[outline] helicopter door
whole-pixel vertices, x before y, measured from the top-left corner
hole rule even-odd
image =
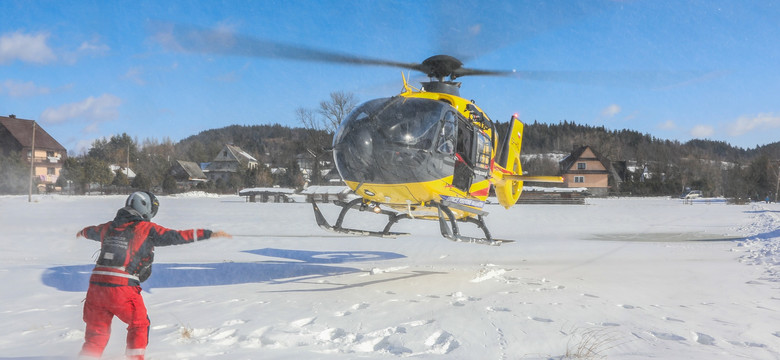
[[[471,185],[473,177],[473,167],[476,161],[475,134],[475,127],[463,118],[458,116],[456,151],[456,161],[454,169],[453,182],[454,187],[467,193]]]
[[[481,130],[476,130],[474,135],[476,140],[475,153],[476,159],[474,167],[474,175],[482,180],[489,178],[489,173],[492,150],[492,146],[490,138]]]

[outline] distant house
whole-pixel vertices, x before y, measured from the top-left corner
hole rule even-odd
[[[109,169],[111,170],[112,174],[116,174],[118,171],[122,173],[126,176],[128,180],[132,181],[136,176],[135,172],[131,169],[120,165],[112,164],[113,165],[109,165]]]
[[[582,146],[576,149],[559,163],[560,167],[561,175],[564,179],[564,187],[583,187],[588,189],[591,194],[598,196],[607,196],[609,188],[609,162],[599,154],[588,146]]]
[[[205,173],[209,180],[216,182],[217,180],[228,181],[231,175],[237,173],[240,168],[254,168],[258,166],[258,161],[252,156],[238,147],[233,145],[226,145],[206,167]]]
[[[29,163],[33,157],[33,173],[40,187],[53,187],[60,175],[67,154],[66,149],[49,134],[37,123],[32,120],[18,119],[14,114],[7,117],[0,116],[0,151],[5,155],[17,152],[25,162]],[[35,135],[34,148],[34,154],[32,154],[33,144],[33,131]]]
[[[331,160],[332,158],[328,156],[322,156],[318,165],[320,179],[321,179],[327,183],[338,183],[342,181],[334,165]],[[315,170],[315,165],[316,159],[313,153],[307,150],[307,152],[296,155],[296,162],[306,182],[311,181]]]
[[[193,162],[178,160],[169,168],[169,173],[176,181],[178,186],[186,190],[198,185],[198,184],[207,182],[208,179],[198,164]]]
[[[335,167],[332,168],[328,170],[324,170],[325,174],[323,176],[323,180],[324,180],[326,184],[333,185],[343,185],[345,184],[342,179],[339,173]]]

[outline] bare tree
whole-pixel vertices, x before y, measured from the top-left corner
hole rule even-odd
[[[330,93],[330,101],[324,101],[320,102],[320,107],[319,112],[324,118],[322,121],[323,127],[322,129],[333,135],[343,119],[357,106],[357,100],[354,94],[340,91]]]
[[[307,153],[313,157],[312,168],[302,168],[301,170],[309,174],[309,182],[312,184],[319,184],[321,181],[320,170],[320,161],[324,158],[331,141],[333,133],[324,130],[326,123],[316,116],[316,114],[313,110],[304,108],[297,108],[295,112],[298,120],[307,130],[305,147]]]
[[[320,108],[316,112],[310,109],[300,108],[296,109],[296,116],[298,120],[308,130],[307,149],[308,153],[314,157],[312,169],[305,169],[311,171],[309,180],[313,184],[317,184],[321,183],[320,169],[321,163],[327,156],[332,139],[339,125],[357,105],[357,100],[354,94],[340,91],[330,93],[330,100],[320,102]]]

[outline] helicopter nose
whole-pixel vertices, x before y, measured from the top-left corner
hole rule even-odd
[[[436,180],[452,174],[452,169],[447,167],[443,157],[434,156],[430,151],[415,149],[383,140],[379,134],[366,130],[357,130],[341,138],[343,141],[334,145],[334,158],[338,171],[344,180],[358,183],[375,184],[396,184],[411,183]]]
[[[346,134],[342,138],[340,142],[334,145],[334,158],[338,170],[344,180],[360,182],[374,182],[380,172],[377,161],[374,157],[374,140],[371,132],[367,129],[357,129]]]

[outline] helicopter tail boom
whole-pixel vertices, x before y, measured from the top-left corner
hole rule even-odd
[[[513,116],[510,124],[509,131],[505,136],[496,162],[493,176],[496,195],[498,200],[501,205],[508,209],[516,203],[520,196],[524,180],[520,179],[516,181],[507,181],[506,175],[522,176],[522,166],[520,160],[523,130],[524,124],[515,116]]]
[[[522,141],[522,137],[524,125],[514,114],[512,118],[509,131],[505,137],[496,162],[496,166],[493,175],[493,184],[495,185],[496,195],[500,204],[508,209],[516,203],[521,195],[524,182],[563,183],[563,178],[559,176],[535,176],[523,175],[520,157]]]
[[[538,176],[520,175],[508,174],[504,174],[500,176],[502,176],[502,180],[507,181],[519,181],[528,182],[551,183],[563,183],[563,177],[559,176]]]

